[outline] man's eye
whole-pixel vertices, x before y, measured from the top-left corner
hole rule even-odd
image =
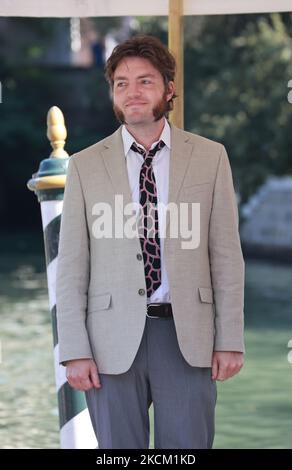
[[[152,82],[150,80],[146,79],[145,79],[141,82],[145,84],[149,84]]]
[[[123,87],[125,84],[125,82],[119,82],[117,85],[117,87]]]

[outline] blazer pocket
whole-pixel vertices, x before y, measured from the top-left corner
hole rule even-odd
[[[214,304],[213,292],[213,289],[210,287],[199,287],[199,293],[201,302]]]
[[[92,296],[88,298],[88,304],[87,313],[89,314],[96,311],[109,309],[111,302],[111,295],[110,293],[107,293],[103,294]]]

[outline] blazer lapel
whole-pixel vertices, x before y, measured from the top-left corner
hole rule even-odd
[[[103,160],[109,174],[114,191],[114,194],[123,196],[123,208],[119,199],[119,204],[123,212],[126,204],[132,203],[132,199],[128,175],[126,160],[124,153],[121,131],[122,127],[120,126],[113,134],[104,140],[104,149],[102,152]]]
[[[171,128],[171,148],[170,159],[169,182],[169,188],[168,203],[178,203],[178,195],[188,168],[193,148],[193,144],[189,143],[189,136],[182,130],[178,128],[172,124],[170,124]],[[169,211],[167,211],[166,216],[166,234],[170,222],[169,215]]]

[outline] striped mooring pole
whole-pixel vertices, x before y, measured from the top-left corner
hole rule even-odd
[[[50,157],[41,161],[38,172],[33,174],[27,184],[28,188],[36,194],[41,206],[41,211],[46,263],[49,300],[52,322],[54,349],[54,355],[55,377],[58,399],[60,431],[60,440],[61,448],[68,449],[88,449],[97,447],[97,441],[91,423],[84,393],[73,389],[66,380],[65,367],[59,364],[59,355],[56,310],[56,272],[61,214],[62,213],[64,190],[69,157],[64,148],[67,133],[62,112],[58,107],[54,106],[49,111],[47,117],[47,136],[51,143],[53,150]]]

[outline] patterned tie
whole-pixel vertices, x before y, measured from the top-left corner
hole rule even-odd
[[[140,206],[141,210],[138,221],[138,230],[144,262],[144,267],[148,299],[161,284],[161,262],[160,243],[158,219],[157,198],[157,188],[152,164],[153,158],[157,151],[161,150],[165,145],[164,141],[159,141],[154,148],[147,152],[141,148],[134,142],[131,147],[132,150],[142,155],[144,159],[140,173]]]

